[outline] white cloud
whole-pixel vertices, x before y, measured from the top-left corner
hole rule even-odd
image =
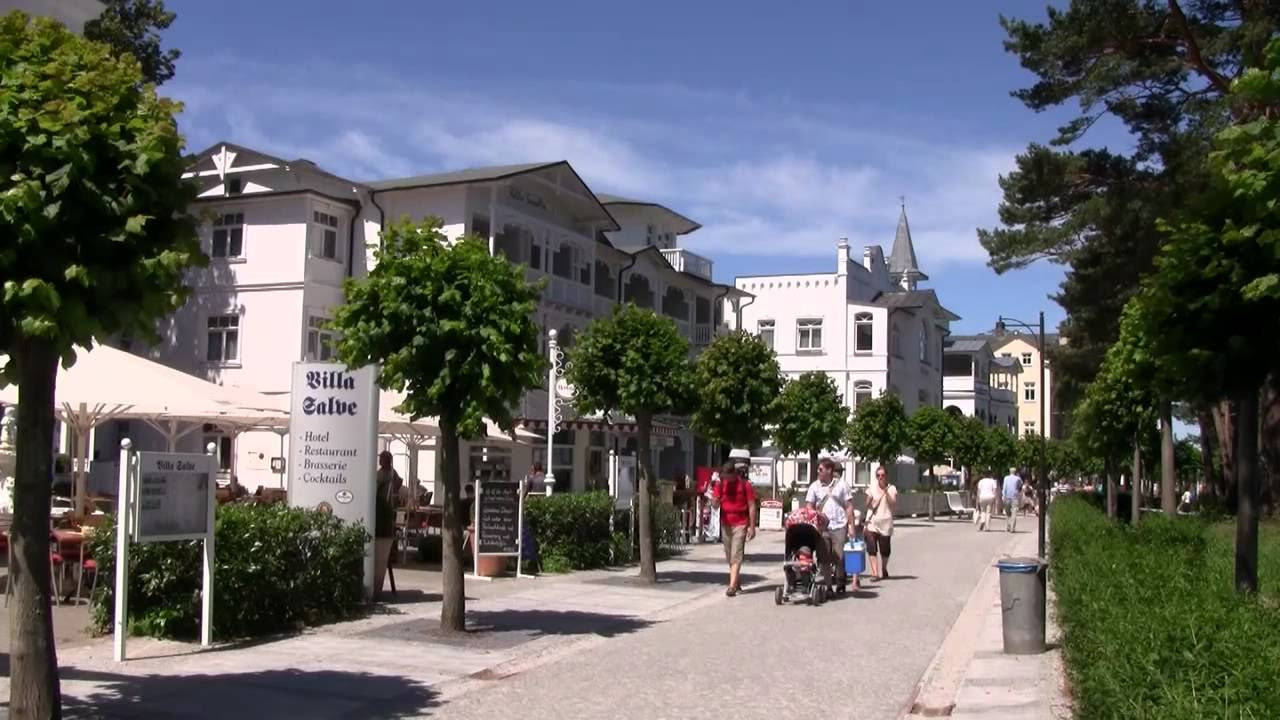
[[[905,196],[918,257],[927,273],[945,262],[984,260],[974,229],[995,224],[1000,193],[996,176],[1012,167],[1014,148],[960,148],[899,136],[893,127],[854,126],[827,107],[801,115],[793,108],[781,111],[746,94],[696,90],[668,85],[595,88],[572,99],[573,88],[543,88],[540,102],[512,99],[495,89],[492,96],[378,80],[379,74],[338,69],[300,71],[220,59],[206,68],[186,66],[173,87],[188,106],[182,125],[197,147],[222,138],[290,157],[303,156],[332,171],[358,179],[386,178],[470,166],[567,159],[594,189],[651,198],[701,221],[703,229],[684,239],[692,248],[714,255],[829,257],[839,236],[848,236],[857,255],[864,244],[891,245],[898,216],[898,196]],[[312,81],[321,75],[329,79],[322,87]]]

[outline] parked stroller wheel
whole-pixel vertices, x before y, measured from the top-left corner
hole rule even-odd
[[[775,595],[775,604],[779,605],[783,604],[784,600],[784,590],[781,586],[776,588]]]
[[[819,585],[817,588],[815,593],[816,597],[816,604],[820,605],[826,602],[828,594],[828,588],[824,585]]]
[[[837,591],[837,595],[842,597],[846,595],[847,591],[847,586],[844,584],[839,584]]]
[[[817,588],[810,590],[807,597],[807,603],[811,606],[817,605]]]

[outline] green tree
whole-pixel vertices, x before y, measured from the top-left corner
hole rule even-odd
[[[809,481],[815,480],[819,453],[839,447],[849,423],[849,413],[832,378],[826,372],[808,372],[786,382],[776,401],[776,424],[773,434],[773,442],[779,450],[788,455],[804,453],[809,457]]]
[[[1017,458],[1017,439],[1006,429],[999,427],[989,427],[984,431],[981,465],[996,478],[1002,477],[1009,468],[1013,466]]]
[[[908,419],[901,401],[894,393],[884,393],[877,397],[861,403],[856,410],[846,432],[846,444],[854,455],[864,461],[880,463],[891,476],[898,459],[909,439]]]
[[[914,448],[917,464],[924,464],[928,469],[930,498],[929,499],[929,517],[932,522],[935,517],[934,503],[937,484],[934,466],[945,461],[954,451],[958,433],[955,419],[946,411],[939,407],[925,406],[920,408],[910,417],[908,425],[908,443]]]
[[[1237,488],[1236,586],[1245,593],[1257,591],[1257,540],[1259,505],[1259,390],[1277,370],[1280,353],[1280,210],[1274,201],[1280,190],[1280,120],[1275,120],[1280,103],[1280,41],[1268,45],[1265,66],[1248,72],[1236,82],[1236,110],[1243,120],[1219,134],[1210,161],[1216,185],[1196,204],[1167,225],[1170,235],[1144,288],[1145,296],[1138,306],[1145,336],[1180,391],[1203,400],[1230,398],[1235,409],[1234,460]]]
[[[101,14],[96,18],[85,23],[84,32],[86,38],[109,45],[116,53],[133,55],[140,62],[143,79],[156,85],[163,84],[174,76],[175,63],[182,53],[176,49],[162,49],[159,32],[170,27],[177,15],[166,10],[163,0],[107,0]]]
[[[1015,464],[1022,473],[1026,473],[1030,476],[1035,476],[1038,471],[1041,453],[1041,438],[1039,434],[1024,434],[1016,439]]]
[[[484,437],[486,416],[507,430],[513,426],[512,411],[525,391],[540,385],[546,365],[539,351],[539,328],[533,319],[541,289],[526,282],[522,268],[489,254],[486,240],[469,236],[450,244],[437,217],[418,223],[405,218],[384,228],[374,267],[366,277],[349,279],[345,284],[346,303],[335,311],[332,326],[338,331],[337,356],[352,369],[377,363],[380,388],[405,393],[400,410],[412,419],[434,416],[439,420],[444,495],[441,627],[447,631],[463,631],[465,622],[462,533],[466,523],[461,513],[460,441]]]
[[[575,403],[582,411],[621,412],[635,417],[638,431],[640,577],[651,583],[657,582],[651,511],[651,486],[653,473],[650,453],[653,418],[656,414],[686,412],[695,393],[688,343],[671,320],[630,304],[616,308],[611,315],[595,319],[580,335],[569,353],[570,366],[566,375],[575,387]]]
[[[977,474],[983,470],[981,464],[984,457],[985,441],[987,426],[976,417],[967,416],[956,419],[955,435],[952,460],[955,466],[965,469],[966,487],[971,494],[974,490]],[[971,498],[971,502],[976,504],[976,498]]]
[[[709,442],[751,448],[758,446],[767,434],[767,426],[773,421],[774,405],[782,388],[783,381],[774,351],[755,335],[738,331],[717,338],[700,354],[694,366],[696,405],[692,420],[694,428]]]
[[[14,606],[10,613],[11,711],[15,717],[58,717],[60,697],[52,630],[48,530],[57,368],[74,363],[78,349],[123,332],[155,338],[155,321],[182,305],[184,271],[204,261],[187,208],[194,195],[183,181],[182,143],[174,118],[180,107],[141,84],[138,63],[132,58],[114,58],[105,47],[76,36],[54,21],[11,13],[0,18],[0,238],[0,354],[7,355],[0,381],[19,387],[16,476],[10,574]]]

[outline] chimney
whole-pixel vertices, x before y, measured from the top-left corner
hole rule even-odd
[[[837,246],[837,276],[847,276],[849,272],[850,254],[850,248],[847,237],[841,237]]]

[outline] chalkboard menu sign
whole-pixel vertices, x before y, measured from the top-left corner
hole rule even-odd
[[[519,482],[499,481],[480,482],[478,497],[478,553],[482,555],[518,555],[520,551],[520,503]]]

